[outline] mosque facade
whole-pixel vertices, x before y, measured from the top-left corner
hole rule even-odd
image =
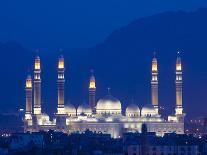
[[[25,86],[26,102],[24,125],[24,131],[36,132],[42,130],[46,131],[51,130],[59,131],[70,134],[76,132],[82,133],[88,129],[94,132],[97,132],[110,134],[114,138],[122,137],[123,133],[130,132],[141,132],[142,123],[147,125],[148,132],[155,132],[157,136],[162,136],[166,133],[170,133],[174,132],[178,134],[184,134],[184,117],[182,99],[182,65],[181,58],[178,54],[175,67],[175,72],[176,76],[175,83],[176,88],[175,92],[176,96],[175,113],[167,118],[162,117],[159,113],[158,94],[158,63],[155,55],[152,60],[151,73],[151,104],[146,105],[141,108],[136,104],[129,104],[126,109],[122,109],[122,104],[120,100],[112,96],[110,93],[96,102],[96,82],[94,74],[91,75],[89,82],[89,104],[85,104],[79,105],[77,109],[71,104],[65,104],[64,92],[65,78],[64,74],[65,68],[63,55],[58,59],[57,86],[57,111],[54,118],[50,118],[46,113],[42,112],[41,107],[41,61],[39,56],[35,57],[34,68],[34,76],[32,77],[28,75]]]

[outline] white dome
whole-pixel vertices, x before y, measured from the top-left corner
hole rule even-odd
[[[79,115],[83,114],[88,115],[86,116],[92,115],[92,111],[89,105],[85,104],[81,104],[78,108],[77,111],[77,115]]]
[[[139,107],[135,104],[130,104],[126,109],[126,116],[131,117],[136,117],[140,116],[140,111]]]
[[[96,112],[99,114],[121,114],[121,102],[119,100],[114,97],[110,95],[108,95],[98,101],[97,104],[96,108]]]
[[[72,104],[68,104],[66,105],[65,106],[65,113],[69,116],[76,116],[76,109]]]
[[[149,117],[157,115],[156,109],[152,106],[154,105],[148,104],[150,105],[146,105],[142,108],[141,113],[142,116],[148,116]]]

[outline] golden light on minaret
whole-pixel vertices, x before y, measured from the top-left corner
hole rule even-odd
[[[35,59],[34,68],[34,114],[41,114],[41,61],[39,56],[38,55]]]
[[[59,59],[58,65],[58,69],[64,69],[64,59],[62,55]]]
[[[57,81],[58,97],[57,113],[58,114],[60,115],[65,114],[64,101],[64,85],[65,81],[64,74],[65,69],[64,64],[64,57],[62,56],[61,55],[58,61],[58,77]]]
[[[28,75],[28,78],[27,76],[25,87],[28,88],[32,88],[32,80],[30,75]]]
[[[92,69],[91,71],[91,75],[89,83],[89,104],[93,112],[95,112],[96,102],[96,97],[95,99],[96,91],[96,83],[94,73]]]
[[[89,84],[89,89],[96,89],[95,77],[93,76],[91,76]]]
[[[34,70],[35,69],[36,70],[40,70],[41,66],[40,68],[41,65],[40,58],[38,55],[35,60]]]
[[[176,107],[175,112],[176,110],[176,115],[181,115],[183,114],[182,99],[182,63],[179,51],[178,54],[176,62],[176,78],[175,82],[176,86]]]
[[[26,100],[26,106],[25,110],[26,108],[25,115],[25,120],[31,120],[32,118],[31,113],[32,115],[32,79],[30,75],[28,75],[25,83]]]
[[[152,61],[152,72],[157,72],[158,70],[157,61],[158,60],[154,57]]]
[[[151,100],[152,104],[156,110],[156,111],[158,115],[158,65],[157,60],[155,56],[155,52],[154,55],[154,56],[152,60],[152,64],[151,73],[152,77],[151,82]]]
[[[176,64],[176,71],[182,71],[182,67],[181,58],[179,57],[177,57]]]

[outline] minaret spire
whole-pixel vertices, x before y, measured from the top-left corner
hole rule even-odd
[[[57,110],[57,114],[65,114],[64,103],[64,85],[65,81],[64,74],[65,69],[64,62],[64,57],[61,55],[58,61],[58,76],[57,80],[58,96],[58,101]]]
[[[31,120],[32,118],[32,80],[31,75],[28,74],[25,85],[26,99],[26,107],[25,116],[25,120]]]
[[[37,55],[35,59],[34,70],[34,114],[41,114],[41,75],[40,77],[41,73],[41,63],[39,55],[38,57]]]
[[[95,71],[91,70],[91,75],[89,83],[89,104],[93,112],[95,112],[96,102],[95,93],[96,95],[96,83],[95,79],[94,72]]]
[[[158,115],[158,65],[156,57],[156,53],[154,51],[154,56],[152,60],[152,65],[151,72],[152,76],[151,83],[151,102],[155,109],[156,109]]]
[[[176,107],[175,112],[176,110],[176,115],[182,115],[183,113],[182,98],[182,63],[180,55],[180,52],[178,51],[176,63],[176,78],[175,82],[176,86]]]
[[[111,88],[109,87],[108,86],[107,91],[108,95],[111,95]]]

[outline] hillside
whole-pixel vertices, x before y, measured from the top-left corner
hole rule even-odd
[[[142,105],[150,103],[150,65],[152,57],[154,51],[156,51],[159,63],[160,104],[165,106],[169,113],[173,112],[173,106],[175,105],[174,68],[177,50],[181,50],[184,66],[184,100],[185,110],[189,116],[194,110],[196,115],[204,115],[206,106],[207,97],[205,93],[205,86],[207,83],[207,71],[206,73],[207,64],[205,63],[207,55],[207,28],[207,9],[200,9],[194,12],[168,12],[159,14],[144,18],[138,19],[128,25],[123,27],[109,35],[103,43],[89,49],[66,49],[61,52],[65,57],[66,61],[66,76],[67,80],[66,93],[66,101],[70,101],[77,106],[80,102],[87,101],[87,91],[89,72],[90,68],[94,68],[97,81],[97,94],[98,98],[106,95],[106,87],[111,86],[112,94],[123,102],[124,107],[130,103],[133,98],[137,104]],[[0,106],[2,110],[11,107],[15,108],[24,106],[24,81],[28,68],[32,68],[33,58],[35,54],[29,50],[25,49],[17,43],[11,42],[4,44],[0,44],[0,49],[2,61],[0,61],[2,68],[2,73],[0,79],[1,83],[1,87],[4,91],[0,94]],[[56,102],[56,67],[57,57],[60,52],[50,51],[54,53],[47,55],[42,52],[40,53],[43,61],[42,77],[44,86],[43,91],[43,106],[53,112],[55,112]],[[202,111],[198,110],[200,106],[205,107]]]

